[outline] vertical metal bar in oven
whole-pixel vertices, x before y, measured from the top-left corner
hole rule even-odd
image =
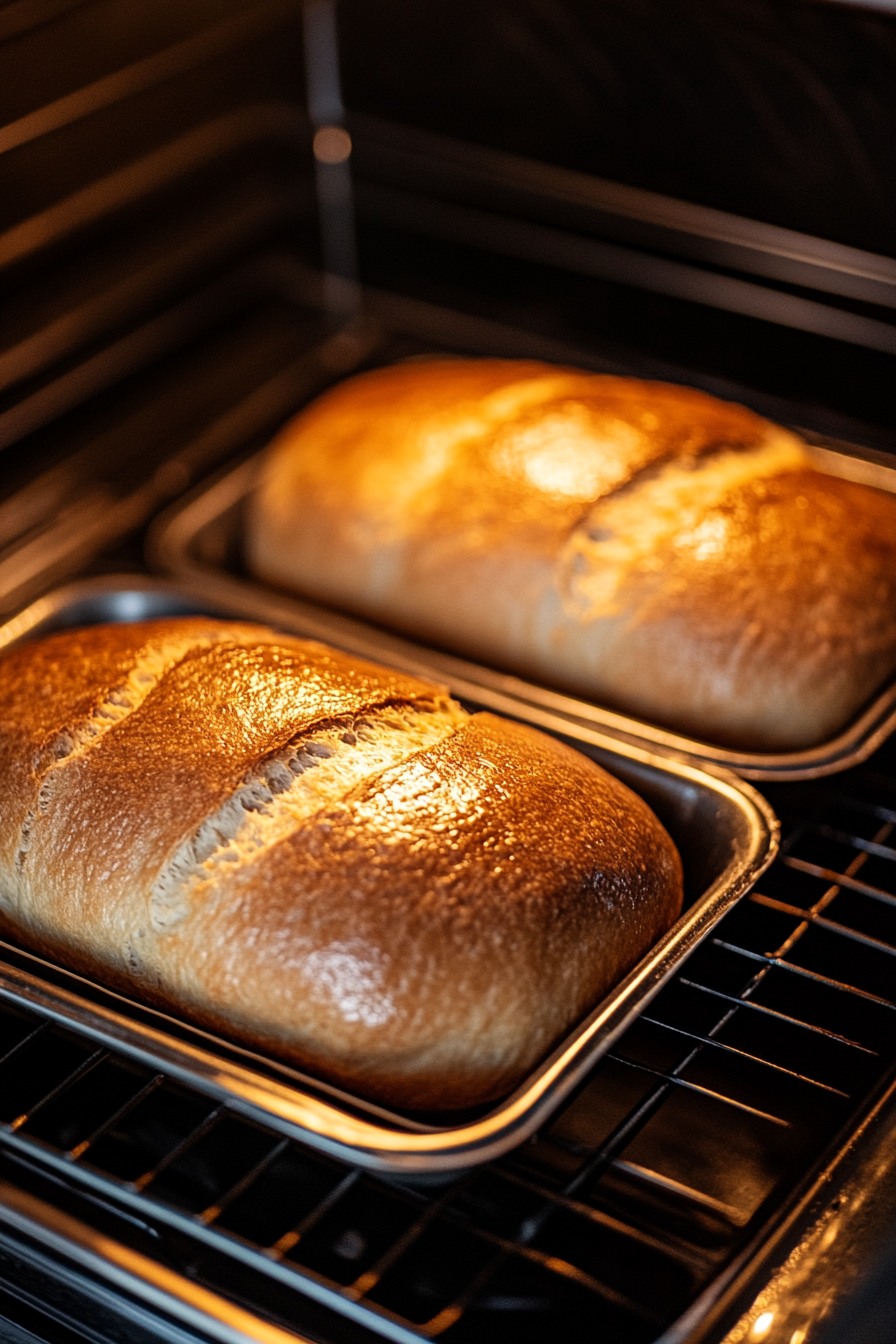
[[[360,306],[353,195],[350,160],[352,146],[350,136],[343,126],[344,112],[341,94],[335,0],[304,0],[304,36],[308,110],[314,130],[313,145],[325,284],[324,299],[327,310],[335,324],[341,325],[358,314]]]

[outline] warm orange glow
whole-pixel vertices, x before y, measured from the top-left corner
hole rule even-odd
[[[313,150],[315,158],[321,163],[333,165],[345,162],[351,154],[352,144],[349,134],[342,127],[331,125],[319,128],[313,138]]]

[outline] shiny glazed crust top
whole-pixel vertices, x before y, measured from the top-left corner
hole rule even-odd
[[[484,714],[469,716],[438,687],[257,626],[187,619],[89,628],[21,646],[0,659],[0,770],[6,802],[0,839],[0,921],[27,944],[99,979],[385,1102],[415,1109],[447,1109],[497,1097],[511,1088],[675,920],[681,905],[681,867],[672,842],[644,802],[586,758],[535,731]]]
[[[688,388],[513,361],[448,360],[409,363],[364,374],[329,391],[292,422],[274,444],[248,520],[249,561],[263,577],[488,662],[710,740],[758,750],[791,750],[815,744],[842,727],[896,667],[896,497],[817,472],[805,446],[795,435],[742,408]]]

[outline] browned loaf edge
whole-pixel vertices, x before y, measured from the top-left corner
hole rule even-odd
[[[443,360],[380,369],[342,383],[311,405],[280,434],[272,450],[248,519],[247,550],[250,563],[262,577],[477,658],[702,738],[753,750],[793,750],[817,744],[845,725],[896,667],[896,497],[819,472],[800,438],[741,407],[687,388],[511,360]]]
[[[260,627],[188,618],[65,632],[15,649],[0,660],[0,772],[6,801],[0,836],[0,920],[26,944],[108,984],[384,1102],[413,1109],[451,1109],[507,1093],[675,920],[682,901],[680,861],[671,840],[643,801],[589,760],[543,734],[487,714],[469,716],[438,687]]]

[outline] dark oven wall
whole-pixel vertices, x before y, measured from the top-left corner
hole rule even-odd
[[[31,547],[38,531],[50,529],[58,544],[58,573],[70,566],[75,531],[81,560],[135,527],[234,448],[226,423],[212,430],[218,382],[228,383],[234,400],[247,395],[260,377],[273,377],[319,337],[318,315],[290,296],[287,271],[298,253],[315,254],[316,230],[309,129],[304,107],[301,7],[292,0],[157,0],[20,0],[0,6],[0,601],[0,611],[11,611],[47,580]]]
[[[346,100],[351,108],[874,251],[893,252],[896,193],[892,149],[896,124],[892,88],[896,35],[891,17],[870,8],[772,0],[718,0],[709,6],[694,0],[527,0],[433,0],[422,6],[411,0],[341,0],[339,16]]]
[[[551,165],[891,258],[896,236],[896,107],[892,95],[896,26],[892,13],[856,6],[774,0],[601,0],[494,0],[489,1],[341,0],[339,8],[345,99],[351,112],[538,165]],[[475,246],[461,220],[449,241],[445,219],[435,228],[419,214],[398,229],[395,208],[364,194],[367,163],[359,145],[361,263],[370,281],[442,302],[463,296],[468,306],[595,344],[631,360],[632,353],[819,407],[880,427],[892,425],[892,353],[766,321],[727,308],[616,282],[599,260],[589,276],[573,261],[531,267],[487,244]],[[841,309],[892,321],[892,288],[886,309],[840,298]],[[572,227],[600,238],[622,238],[607,222],[577,219]],[[777,284],[777,291],[815,300],[810,288]],[[457,182],[431,190],[457,200]],[[729,279],[745,275],[736,264],[723,268]],[[382,178],[382,155],[368,170]],[[660,239],[650,253],[669,254]],[[435,139],[422,152],[439,153]]]

